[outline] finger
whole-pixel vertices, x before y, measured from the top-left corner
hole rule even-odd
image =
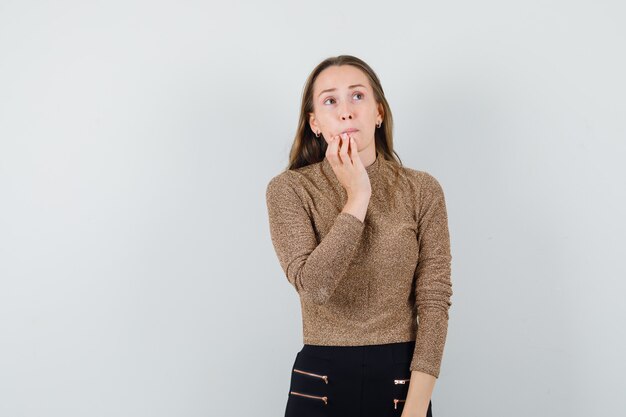
[[[362,161],[360,159],[360,155],[359,155],[357,146],[356,141],[351,135],[349,139],[350,143],[350,155],[353,165],[358,166],[362,165]]]
[[[339,163],[340,163],[338,156],[338,151],[339,137],[337,136],[333,136],[327,148],[326,155],[326,156],[330,163],[331,161],[331,165],[335,165]]]
[[[349,135],[345,134],[342,137],[342,142],[341,146],[339,150],[339,158],[343,164],[351,164],[351,162],[350,158],[348,154],[348,150],[349,144],[348,136]]]

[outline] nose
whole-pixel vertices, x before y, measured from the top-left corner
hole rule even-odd
[[[340,111],[341,111],[340,115],[342,120],[351,119],[353,119],[353,113],[351,108],[349,104],[344,104]]]
[[[355,118],[352,109],[352,103],[348,100],[341,100],[341,101],[338,107],[339,113],[340,118],[341,116],[341,120],[351,119]]]

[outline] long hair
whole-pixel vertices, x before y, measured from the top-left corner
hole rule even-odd
[[[403,164],[393,148],[393,120],[391,110],[378,77],[370,66],[359,58],[349,55],[340,55],[335,57],[329,57],[317,65],[309,75],[303,90],[300,113],[297,131],[290,151],[288,169],[295,169],[315,163],[320,162],[324,159],[327,147],[328,146],[323,136],[316,137],[309,125],[309,114],[313,112],[313,87],[318,76],[322,71],[330,66],[351,65],[361,70],[368,78],[374,93],[374,97],[378,105],[383,105],[383,120],[380,128],[375,129],[375,146],[379,156],[391,162],[392,166],[399,168]]]

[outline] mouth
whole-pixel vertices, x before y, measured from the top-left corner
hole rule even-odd
[[[342,132],[341,134],[346,133],[353,133],[358,131],[358,129],[352,128],[351,129],[347,129],[347,130]]]

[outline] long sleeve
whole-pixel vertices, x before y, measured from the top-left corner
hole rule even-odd
[[[422,172],[419,200],[418,231],[418,261],[415,273],[416,282],[415,287],[415,297],[418,315],[418,329],[416,337],[416,343],[410,369],[420,371],[434,376],[438,379],[447,334],[448,322],[448,311],[451,305],[452,288],[451,277],[451,262],[450,243],[446,205],[443,190],[439,183],[433,176],[426,172]]]
[[[318,305],[326,303],[345,275],[354,257],[364,230],[364,224],[361,220],[349,213],[339,213],[327,234],[318,242],[310,217],[292,182],[290,176],[291,172],[287,171],[276,176],[268,183],[266,191],[266,201],[268,210],[271,239],[280,264],[288,280],[300,295]]]

